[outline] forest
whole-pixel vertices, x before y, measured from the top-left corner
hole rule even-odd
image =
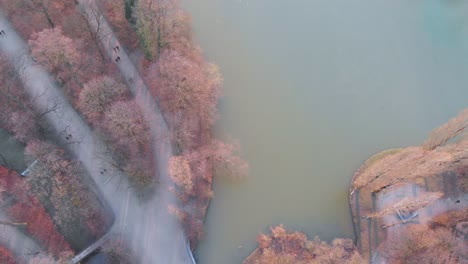
[[[129,188],[136,207],[155,206],[155,213],[177,222],[187,237],[191,249],[195,248],[203,233],[203,222],[210,199],[213,195],[212,187],[213,175],[222,172],[237,180],[247,176],[248,164],[238,156],[239,146],[236,142],[223,142],[212,137],[211,128],[218,117],[217,104],[221,95],[222,79],[217,66],[205,60],[201,51],[193,39],[189,17],[176,0],[103,1],[51,0],[1,0],[0,8],[3,13],[0,41],[1,78],[0,87],[0,126],[11,135],[10,140],[19,141],[24,147],[24,158],[29,167],[27,177],[19,176],[23,171],[15,171],[2,149],[1,186],[2,220],[36,248],[37,252],[29,256],[15,241],[5,236],[1,238],[2,263],[61,263],[67,261],[94,243],[105,234],[112,235],[101,251],[115,263],[135,263],[137,255],[146,255],[128,245],[117,226],[118,211],[122,209],[115,200],[115,195],[126,193],[116,188],[122,184]],[[165,259],[160,256],[144,256],[141,262]],[[97,146],[95,151],[85,147],[88,141]],[[164,143],[170,144],[170,151],[161,150]],[[112,191],[107,186],[109,181],[116,186]],[[43,92],[38,93],[38,83],[43,85]],[[144,225],[132,218],[132,225]],[[169,160],[163,159],[168,152]]]

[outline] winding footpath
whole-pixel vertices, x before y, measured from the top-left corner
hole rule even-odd
[[[120,234],[123,239],[128,242],[129,247],[139,258],[138,263],[171,264],[179,264],[192,263],[191,253],[187,249],[187,240],[178,220],[167,212],[168,205],[177,203],[176,197],[168,190],[173,184],[169,177],[167,163],[172,154],[172,150],[169,140],[167,127],[161,112],[135,67],[122,49],[119,55],[121,59],[118,66],[137,102],[149,123],[153,137],[155,157],[160,181],[155,194],[149,201],[140,202],[128,182],[126,176],[112,166],[106,161],[111,160],[104,142],[94,136],[93,132],[70,104],[47,71],[33,61],[28,51],[28,46],[15,31],[8,22],[4,15],[0,13],[0,26],[6,33],[0,40],[0,51],[7,55],[11,63],[15,65],[21,76],[24,88],[32,100],[35,110],[39,112],[58,104],[58,108],[45,116],[48,122],[64,143],[66,135],[72,135],[75,144],[66,144],[67,148],[84,166],[94,181],[105,203],[111,207],[115,217],[115,221],[110,232],[114,234]],[[119,43],[112,33],[106,38],[101,39],[105,45],[108,56],[113,57],[113,47]],[[101,26],[106,31],[111,32],[108,24],[101,18],[104,22]],[[90,3],[86,1],[78,1],[86,8]],[[105,168],[106,172],[104,177],[101,173]]]

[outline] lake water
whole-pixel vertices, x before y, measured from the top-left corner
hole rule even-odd
[[[192,14],[195,34],[207,58],[220,66],[225,80],[224,95],[220,105],[220,120],[217,125],[217,135],[223,139],[229,135],[239,140],[243,148],[243,156],[251,165],[250,178],[240,183],[233,183],[218,177],[215,181],[215,193],[206,222],[206,235],[196,254],[200,264],[239,264],[256,246],[256,236],[270,227],[281,223],[291,228],[305,232],[311,237],[318,235],[327,241],[335,237],[353,237],[348,206],[348,185],[354,172],[367,157],[383,149],[421,144],[431,129],[443,123],[468,105],[468,4],[460,0],[353,0],[183,0],[184,7]]]

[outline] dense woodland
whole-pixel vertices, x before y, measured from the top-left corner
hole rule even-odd
[[[238,145],[211,139],[211,128],[217,118],[217,103],[221,93],[222,78],[216,65],[206,62],[199,47],[193,42],[189,16],[182,10],[176,0],[130,0],[122,1],[104,0],[96,1],[97,8],[86,13],[76,0],[0,0],[0,7],[15,28],[28,43],[32,59],[49,72],[73,106],[93,130],[108,146],[112,153],[111,165],[121,170],[141,196],[150,195],[158,181],[153,156],[149,126],[128,88],[130,81],[124,79],[117,70],[113,59],[108,57],[100,41],[106,33],[99,26],[101,17],[107,19],[123,46],[119,47],[130,55],[160,106],[171,132],[170,138],[176,152],[168,164],[171,177],[177,186],[172,190],[180,199],[180,203],[169,207],[170,211],[181,218],[193,248],[202,235],[203,221],[212,192],[212,172],[240,179],[247,175],[248,165],[235,154],[240,150]],[[58,105],[53,104],[39,111],[32,106],[33,98],[29,98],[22,88],[21,60],[13,63],[0,53],[0,111],[0,125],[26,146],[25,154],[29,165],[36,161],[37,165],[28,177],[22,178],[7,168],[2,171],[2,193],[5,198],[12,197],[16,202],[6,211],[14,220],[28,223],[25,232],[45,247],[48,253],[40,258],[61,260],[60,252],[80,250],[105,233],[112,221],[107,209],[92,186],[92,181],[78,160],[66,151],[67,144],[75,144],[78,140],[66,131],[53,131],[47,123],[47,114],[58,110]],[[98,22],[98,28],[93,27],[89,21]],[[43,232],[58,235],[44,237]],[[5,260],[10,256],[5,248]],[[38,224],[43,226],[41,230],[35,229]],[[22,197],[28,190],[31,195]],[[65,136],[66,140],[61,140],[58,136]]]

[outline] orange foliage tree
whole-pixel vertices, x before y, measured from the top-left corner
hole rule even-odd
[[[59,227],[62,233],[68,238],[73,237],[73,232],[81,233],[81,237],[90,240],[103,235],[110,219],[104,215],[99,199],[87,184],[86,180],[89,180],[86,175],[82,173],[83,169],[78,164],[66,158],[66,153],[50,142],[44,142],[35,140],[30,142],[26,147],[26,156],[31,160],[38,160],[38,163],[26,179],[30,183],[32,192],[39,198],[41,202],[54,211],[54,221]]]
[[[0,263],[5,264],[16,264],[15,258],[14,257],[11,251],[10,251],[4,247],[0,246]]]
[[[108,111],[106,111],[104,120],[106,127],[110,130],[113,135],[114,139],[132,147],[137,147],[141,149],[147,146],[149,139],[148,135],[149,131],[149,127],[147,121],[145,120],[141,111],[134,101],[118,101],[111,105]]]
[[[169,173],[172,179],[178,187],[180,187],[184,193],[188,194],[192,194],[194,182],[193,181],[193,177],[188,160],[182,156],[175,156],[170,158],[169,165]]]
[[[7,129],[15,134],[16,138],[24,143],[29,139],[37,136],[38,130],[35,118],[35,115],[31,108],[29,101],[21,86],[18,73],[13,66],[19,66],[10,64],[5,56],[0,56],[0,72],[2,73],[0,76],[0,126]]]
[[[125,85],[116,81],[112,78],[107,76],[100,76],[94,78],[85,84],[79,95],[78,103],[78,107],[91,123],[95,124],[100,121],[104,113],[109,107],[112,102],[123,99],[127,89],[126,89]]]
[[[118,166],[130,176],[130,182],[136,187],[140,189],[148,187],[156,180],[154,176],[154,163],[151,158],[153,154],[150,142],[150,133],[149,126],[137,104],[133,101],[115,101],[108,109],[105,113],[103,121],[101,125],[102,129],[108,133],[110,142],[113,146],[113,152],[118,161]]]
[[[156,1],[148,0],[140,0],[135,3],[133,16],[136,22],[137,32],[140,40],[140,44],[144,51],[148,59],[152,60],[158,58],[163,49],[176,49],[180,51],[190,50],[191,42],[191,31],[188,23],[189,19],[186,13],[182,11],[177,0],[160,0]]]
[[[61,234],[57,232],[51,218],[50,217],[38,199],[30,194],[30,187],[20,176],[15,173],[9,172],[5,167],[0,167],[0,185],[4,191],[1,196],[8,194],[15,197],[15,203],[10,207],[7,210],[8,215],[16,222],[27,223],[26,230],[29,234],[40,242],[49,252],[55,256],[57,256],[62,252],[70,250],[70,247]]]
[[[259,246],[242,264],[317,264],[328,263],[359,264],[364,263],[351,240],[347,239],[335,239],[331,245],[321,241],[317,236],[312,242],[308,240],[304,233],[296,232],[287,232],[284,227],[281,225],[271,229],[271,235],[260,234],[257,239]]]
[[[391,263],[448,263],[454,247],[452,236],[452,232],[447,228],[430,229],[427,225],[410,225],[399,229],[397,233],[390,233],[383,245],[381,246],[382,250],[382,255]]]
[[[153,95],[160,99],[160,105],[167,118],[176,145],[183,149],[188,149],[197,145],[197,136],[209,129],[215,120],[217,113],[217,101],[221,93],[221,88],[222,79],[216,66],[205,62],[196,56],[188,57],[179,52],[168,50],[162,53],[157,63],[151,65],[146,72],[147,79]]]
[[[222,82],[219,72],[216,66],[197,59],[190,58],[176,51],[165,51],[161,56],[157,64],[153,64],[148,70],[148,75],[154,91],[156,95],[160,98],[163,109],[169,113],[176,113],[180,111],[187,113],[191,113],[204,119],[212,121],[215,117],[217,100],[220,94],[220,86]]]
[[[39,63],[47,68],[56,78],[62,85],[67,84],[75,76],[75,65],[79,64],[80,55],[78,51],[78,42],[64,35],[60,26],[52,29],[45,29],[37,33],[33,33],[31,38],[29,41],[33,58]],[[77,91],[69,90],[68,92],[70,96],[74,96]],[[73,80],[77,80],[75,77]]]
[[[202,165],[198,162],[205,160],[209,161],[212,165],[216,174],[228,176],[235,180],[238,180],[244,178],[248,175],[248,163],[237,155],[240,149],[239,143],[227,143],[217,140],[212,140],[210,144],[201,147],[193,151],[188,152],[184,154],[186,158],[192,165],[193,170],[197,171],[203,168],[197,168],[197,165]]]
[[[432,150],[439,146],[440,146],[446,143],[451,139],[463,133],[468,126],[468,109],[465,109],[457,116],[441,126],[433,130],[430,134],[427,140],[423,143],[423,148],[427,150]]]
[[[75,0],[63,0],[59,1],[49,0],[17,0],[13,1],[7,0],[1,0],[0,5],[7,14],[15,26],[15,28],[21,32],[25,38],[29,38],[29,36],[32,32],[36,32],[46,28],[53,28],[67,18],[67,14],[72,11],[76,4]]]

